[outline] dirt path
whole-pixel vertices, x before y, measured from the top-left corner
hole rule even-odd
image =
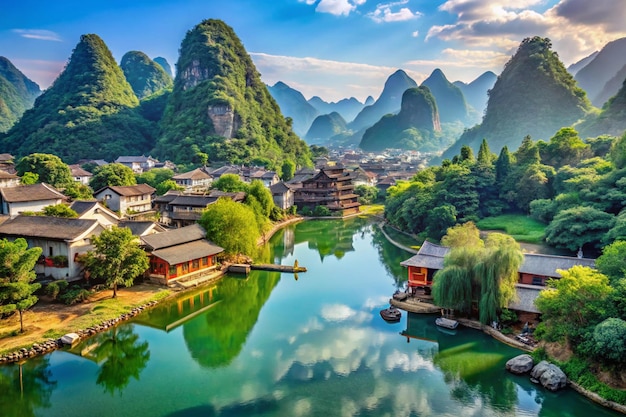
[[[57,338],[64,334],[85,328],[93,324],[116,317],[134,307],[145,304],[156,297],[165,296],[163,287],[147,284],[138,284],[130,288],[123,288],[118,290],[116,299],[112,299],[112,290],[101,291],[95,294],[86,302],[70,306],[52,301],[46,297],[42,297],[38,303],[30,310],[24,313],[24,333],[19,334],[20,326],[19,315],[15,314],[8,318],[0,321],[0,354],[13,351],[53,338]]]

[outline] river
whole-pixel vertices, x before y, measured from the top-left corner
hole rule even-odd
[[[89,339],[70,350],[61,350],[23,363],[0,366],[0,415],[4,417],[51,416],[269,416],[601,416],[618,416],[568,389],[554,394],[531,383],[527,377],[514,376],[504,371],[504,363],[521,352],[472,329],[459,329],[453,334],[438,331],[433,316],[403,315],[400,323],[385,323],[379,315],[395,289],[406,281],[406,271],[398,264],[411,255],[391,245],[368,219],[356,218],[347,220],[311,221],[290,226],[278,232],[262,250],[263,261],[304,266],[309,270],[298,275],[256,271],[247,276],[226,276],[218,283],[186,292],[115,328]]]

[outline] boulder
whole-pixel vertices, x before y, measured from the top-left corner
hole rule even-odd
[[[533,359],[530,355],[526,354],[522,354],[511,359],[506,363],[506,369],[512,373],[517,374],[524,374],[529,372],[533,369],[534,363]]]
[[[567,378],[564,372],[560,368],[553,364],[551,364],[546,361],[542,361],[534,367],[531,372],[531,377],[534,378],[540,382],[542,386],[551,391],[556,391],[567,386]]]

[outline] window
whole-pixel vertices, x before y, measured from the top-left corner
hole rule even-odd
[[[203,257],[202,260],[202,264],[203,266],[207,266],[208,264],[208,257]]]
[[[177,274],[177,270],[176,265],[170,265],[169,268],[169,276],[176,276]]]
[[[182,272],[183,274],[188,272],[188,264],[187,262],[182,264]]]
[[[192,262],[192,268],[197,269],[199,268],[199,259],[194,259]]]
[[[544,281],[542,277],[534,276],[533,275],[532,281],[532,285],[537,285],[542,286],[544,285]]]
[[[52,257],[53,255],[53,248],[51,245],[49,248],[49,257]]]

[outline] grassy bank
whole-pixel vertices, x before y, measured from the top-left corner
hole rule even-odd
[[[477,222],[477,227],[481,230],[500,230],[512,236],[516,241],[521,242],[538,244],[542,242],[545,232],[546,225],[525,215],[508,214],[499,216],[485,218]]]

